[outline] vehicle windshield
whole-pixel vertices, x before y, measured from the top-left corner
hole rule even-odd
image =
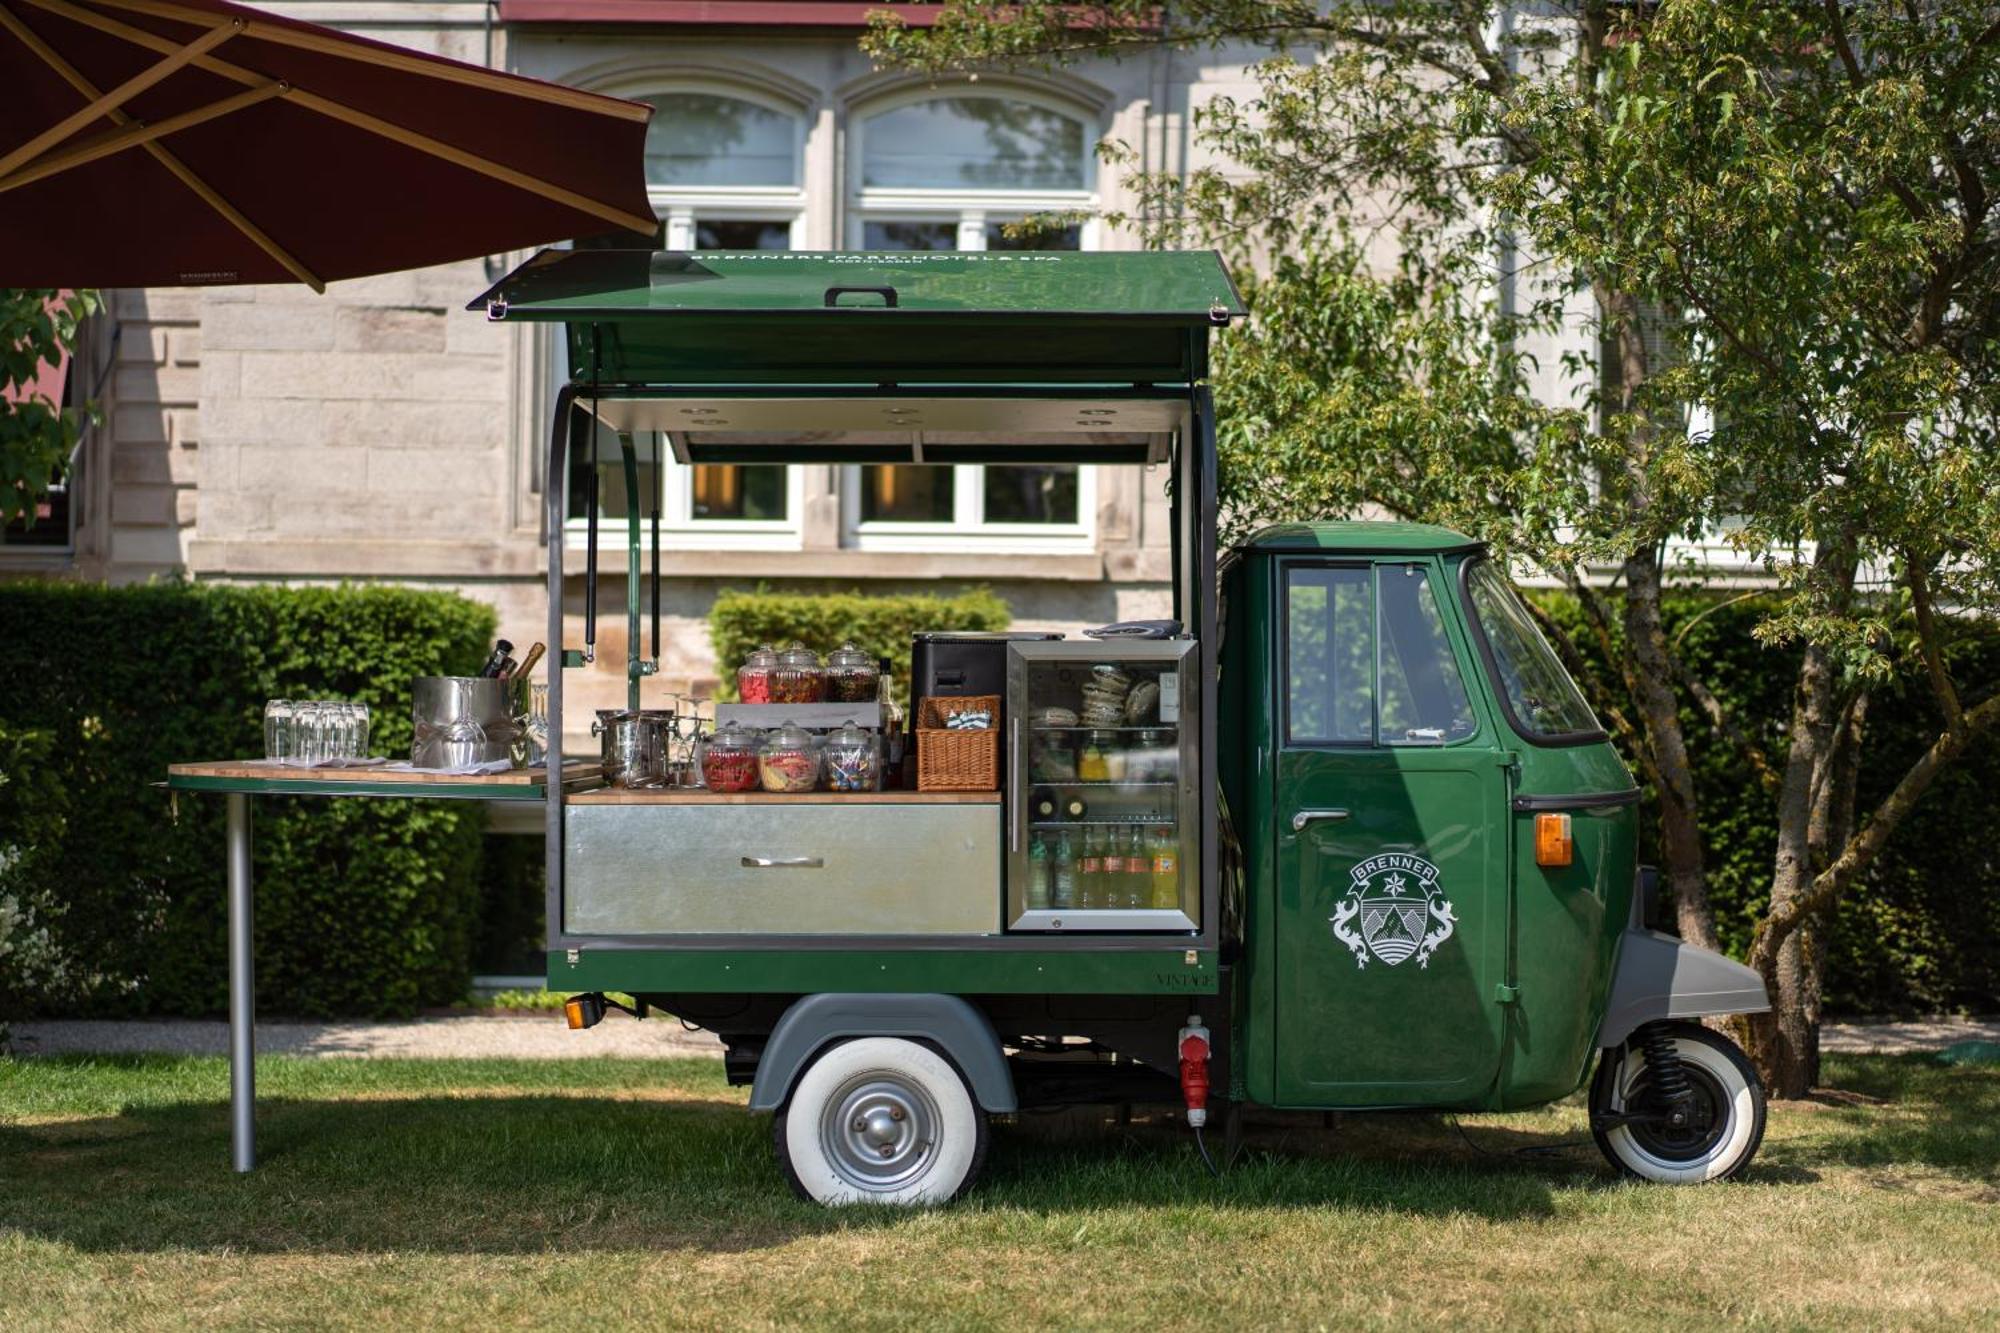
[[[1490,560],[1481,560],[1468,571],[1467,584],[1471,606],[1490,652],[1490,663],[1516,729],[1531,739],[1566,740],[1599,739],[1604,735],[1594,714],[1503,572]]]

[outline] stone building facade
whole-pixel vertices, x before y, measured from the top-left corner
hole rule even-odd
[[[544,489],[577,480],[544,476],[544,439],[562,354],[546,328],[488,324],[463,307],[523,254],[336,284],[323,295],[281,286],[113,291],[77,357],[70,384],[103,411],[77,453],[64,532],[34,547],[0,546],[0,573],[33,571],[123,582],[159,577],[307,582],[387,580],[459,590],[496,606],[503,634],[521,644],[544,637],[544,542],[583,543],[579,524],[545,532]],[[1146,170],[1192,171],[1191,120],[1207,100],[1254,95],[1249,67],[1262,51],[1152,52],[1048,75],[929,80],[873,69],[856,44],[869,4],[810,0],[287,0],[265,8],[392,42],[656,105],[646,172],[666,247],[832,249],[1133,248],[1138,237],[1091,219],[1028,239],[1006,226],[1035,213],[1113,214],[1136,206],[1094,150],[1102,140],[1123,143]],[[889,591],[987,584],[1009,601],[1019,627],[1071,630],[1114,619],[1165,614],[1169,595],[1164,476],[1132,469],[801,467],[668,469],[664,662],[647,693],[710,692],[717,675],[703,620],[717,591],[728,586]],[[605,570],[598,667],[578,684],[591,702],[622,699],[623,569]],[[582,620],[581,581],[564,591],[567,614]],[[381,199],[381,226],[395,226],[395,200]]]

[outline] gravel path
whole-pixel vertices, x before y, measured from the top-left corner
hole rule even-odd
[[[593,1030],[570,1032],[559,1011],[457,1014],[397,1022],[259,1022],[256,1041],[260,1053],[337,1057],[514,1058],[720,1056],[722,1046],[709,1032],[689,1033],[671,1018],[640,1022],[615,1011]],[[54,1020],[19,1024],[13,1028],[14,1052],[25,1055],[158,1053],[218,1055],[227,1053],[228,1029],[226,1022],[174,1020],[118,1022],[87,1020]],[[1827,1025],[1822,1034],[1823,1050],[1836,1053],[1877,1052],[1894,1053],[1932,1049],[1969,1039],[2000,1042],[2000,1019],[1935,1018],[1908,1022]]]
[[[669,1017],[640,1022],[614,1010],[596,1028],[572,1033],[559,1010],[437,1016],[399,1022],[328,1021],[318,1022],[259,1021],[256,1032],[258,1053],[342,1057],[403,1058],[528,1058],[720,1056],[723,1048],[711,1033],[690,1033]],[[13,1030],[13,1049],[19,1054],[101,1054],[156,1053],[223,1055],[228,1051],[228,1023],[221,1021],[167,1020],[118,1022],[87,1020],[54,1020],[17,1024]]]

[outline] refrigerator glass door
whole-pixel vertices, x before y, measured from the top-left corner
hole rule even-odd
[[[1191,640],[1009,644],[1007,710],[1010,746],[1007,928],[1027,932],[1199,932],[1200,898],[1195,856],[1198,692]]]

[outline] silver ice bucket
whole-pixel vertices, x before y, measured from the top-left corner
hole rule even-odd
[[[490,677],[417,677],[413,683],[413,712],[414,736],[411,754],[412,766],[422,769],[456,769],[512,759],[511,748],[518,732],[509,682]]]

